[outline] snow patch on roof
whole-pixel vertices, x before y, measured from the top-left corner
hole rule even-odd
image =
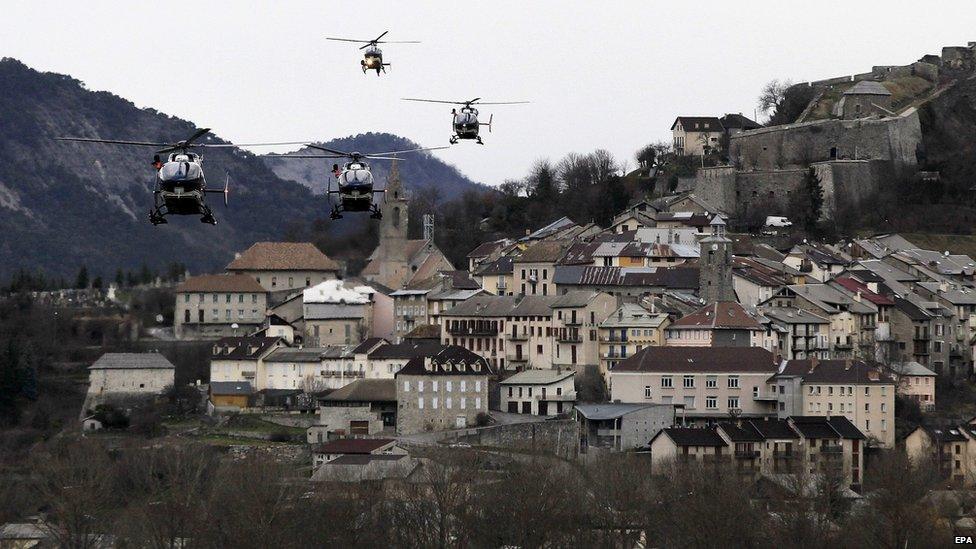
[[[303,291],[303,303],[332,303],[355,304],[365,304],[370,302],[370,295],[376,292],[374,289],[368,286],[356,286],[352,288],[346,288],[342,280],[328,280]]]

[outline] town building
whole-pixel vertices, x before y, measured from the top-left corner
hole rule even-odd
[[[350,436],[373,435],[387,432],[392,433],[396,428],[397,408],[396,383],[394,379],[358,379],[319,398],[318,421],[307,430],[308,443],[323,442],[331,436]]]
[[[673,145],[675,153],[682,156],[687,155],[702,156],[721,149],[722,138],[725,131],[718,117],[701,117],[679,116],[675,120],[671,127],[673,138]]]
[[[227,272],[252,278],[268,292],[279,294],[291,292],[316,285],[324,281],[338,278],[342,270],[341,265],[324,254],[311,243],[305,242],[257,242],[230,262],[226,268]]]
[[[760,309],[761,314],[782,332],[779,336],[776,355],[788,359],[802,359],[815,357],[825,360],[829,355],[829,334],[830,320],[800,308],[773,307],[767,305]]]
[[[203,275],[188,278],[175,289],[176,298],[174,314],[174,334],[177,339],[197,339],[244,335],[260,330],[264,322],[268,303],[268,291],[252,277],[239,274],[225,275]]]
[[[211,349],[210,364],[210,382],[226,382],[247,381],[261,389],[268,387],[264,365],[264,361],[271,353],[280,348],[287,345],[283,338],[275,337],[225,337],[215,342]]]
[[[563,240],[543,240],[531,245],[517,257],[513,261],[514,292],[521,295],[542,296],[556,295],[556,288],[553,279],[556,265],[569,248],[571,242]]]
[[[162,393],[165,388],[174,386],[175,380],[175,366],[159,353],[105,353],[89,367],[89,383],[83,411],[94,409],[98,404],[114,403],[127,403],[129,399],[142,399]]]
[[[829,337],[829,348],[832,356],[839,358],[851,357],[872,359],[876,356],[875,333],[878,320],[878,306],[867,300],[861,295],[849,293],[829,284],[804,284],[786,286],[761,305],[773,304],[777,307],[803,309],[830,320]]]
[[[715,301],[693,313],[678,319],[671,323],[665,332],[665,345],[670,346],[701,347],[713,346],[722,347],[764,347],[763,342],[765,331],[762,325],[739,304],[733,301]]]
[[[431,431],[463,428],[477,424],[479,414],[488,414],[488,383],[494,372],[486,359],[462,347],[450,346],[428,356],[412,358],[396,375],[397,435],[403,435]]]
[[[867,80],[861,80],[848,89],[844,91],[840,99],[834,106],[833,115],[846,120],[865,118],[872,116],[892,116],[892,94],[883,83]]]
[[[972,486],[976,480],[976,431],[971,422],[967,424],[953,425],[942,427],[918,426],[904,439],[905,452],[914,464],[926,466],[930,463],[936,465],[941,476],[963,486]]]
[[[732,416],[745,418],[775,416],[776,397],[767,380],[777,372],[772,352],[756,347],[648,347],[615,365],[610,371],[610,392],[612,401],[626,403],[652,403],[673,405],[680,408],[677,413],[687,423],[709,423]]]
[[[675,407],[671,405],[645,403],[637,404],[607,403],[582,403],[576,405],[573,412],[574,418],[579,424],[580,442],[580,454],[598,456],[603,451],[630,451],[648,448],[650,439],[662,429],[673,426],[675,421]]]
[[[312,461],[313,467],[317,467],[346,455],[405,455],[406,451],[396,446],[396,440],[381,438],[342,438],[323,442],[315,445],[312,450]]]
[[[576,398],[574,370],[557,370],[527,370],[513,375],[500,382],[500,410],[505,412],[547,416],[551,416],[569,412],[572,408]]]
[[[248,408],[251,404],[254,393],[254,389],[250,382],[244,381],[212,381],[209,385],[208,390],[209,406],[211,410],[219,412],[238,412],[243,409]]]
[[[553,280],[556,286],[557,294],[575,290],[586,290],[603,292],[633,301],[642,296],[649,295],[659,295],[669,291],[697,292],[700,284],[698,267],[694,266],[628,268],[624,267],[581,265],[557,265]]]
[[[412,282],[404,288],[390,293],[394,300],[394,328],[393,337],[394,341],[400,341],[404,335],[418,326],[432,324],[439,314],[472,297],[486,292],[479,283],[473,279],[464,271],[444,271],[426,279]]]
[[[343,280],[328,280],[303,291],[303,310],[304,342],[311,346],[345,345],[356,344],[375,335],[373,331],[376,318],[380,309],[376,304],[377,300],[389,300],[392,304],[392,299],[377,292],[369,286],[357,286],[347,287]],[[390,307],[386,307],[388,312],[392,312]]]
[[[608,383],[610,369],[618,362],[649,346],[660,346],[664,344],[664,329],[671,323],[667,313],[659,312],[651,312],[635,303],[623,303],[600,324],[598,330],[600,345],[600,372]]]
[[[893,379],[878,368],[860,360],[790,360],[768,381],[776,387],[778,416],[782,418],[802,415],[811,416],[846,417],[870,439],[870,443],[893,449],[895,442],[895,415],[894,411],[895,383]]]
[[[575,368],[579,366],[598,366],[600,361],[599,356],[600,344],[598,336],[599,325],[616,309],[617,299],[606,293],[578,290],[559,295],[550,305],[554,314],[551,316],[554,352],[552,356],[552,365],[557,368],[562,367]],[[510,323],[517,328],[519,322],[513,319]]]
[[[922,411],[930,411],[936,408],[936,389],[937,373],[912,360],[908,362],[898,362],[890,364],[888,371],[896,383],[896,390],[897,394],[904,396],[916,402]]]

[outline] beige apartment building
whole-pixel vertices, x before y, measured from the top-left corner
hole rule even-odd
[[[675,120],[671,128],[675,153],[679,155],[690,155],[701,156],[708,152],[712,152],[721,149],[721,141],[724,131],[721,121],[716,117],[701,117],[679,116]]]
[[[563,256],[572,242],[560,240],[553,240],[549,241],[541,241],[532,245],[515,258],[513,262],[514,293],[524,295],[533,295],[548,296],[556,294],[556,287],[553,280],[556,264]]]
[[[670,346],[687,346],[696,347],[709,346],[732,347],[762,347],[765,328],[739,304],[733,301],[716,301],[698,310],[671,323],[665,332],[665,345]]]
[[[174,314],[174,334],[177,339],[201,339],[243,335],[257,331],[263,326],[267,309],[268,292],[251,277],[237,274],[225,275],[203,275],[188,278],[175,289],[176,299]]]
[[[253,278],[268,292],[275,292],[292,290],[314,286],[327,280],[338,278],[341,271],[341,266],[316,248],[312,243],[276,242],[258,242],[236,257],[225,269],[230,273],[243,275]]]
[[[612,401],[626,403],[651,403],[670,404],[683,407],[676,414],[687,423],[707,423],[731,417],[753,418],[775,416],[776,397],[767,381],[777,371],[772,352],[756,347],[739,348],[717,347],[649,347],[615,365],[610,371],[610,392]]]
[[[919,426],[905,438],[905,452],[913,462],[918,463],[930,460],[937,465],[941,476],[963,486],[972,486],[976,481],[976,430],[971,419],[968,424],[964,424],[941,427]]]
[[[225,337],[215,342],[211,350],[210,367],[210,382],[228,382],[249,381],[252,386],[259,390],[266,388],[266,377],[264,365],[264,359],[274,351],[286,345],[282,338],[274,337]]]
[[[778,406],[779,417],[806,415],[811,416],[844,416],[868,437],[868,444],[876,444],[886,448],[893,448],[895,443],[895,414],[894,409],[895,383],[893,379],[876,368],[860,360],[815,360],[792,360],[786,363],[777,374],[770,379],[770,383],[775,384],[779,401]]]
[[[634,303],[624,303],[613,312],[599,325],[598,334],[600,345],[600,371],[606,382],[609,383],[609,371],[616,364],[646,347],[663,345],[664,337],[664,330],[670,323],[669,316],[665,313],[653,313]]]
[[[572,409],[576,396],[574,377],[575,370],[528,370],[517,373],[500,382],[500,410],[505,412],[549,416],[567,413]]]
[[[896,390],[898,394],[905,396],[916,402],[922,411],[930,411],[935,408],[936,400],[936,384],[937,374],[931,370],[914,361],[895,363],[890,364],[889,371],[897,384]]]
[[[567,292],[555,299],[551,305],[552,312],[552,332],[554,336],[554,353],[552,359],[552,366],[574,368],[581,366],[597,366],[600,362],[599,354],[600,344],[598,333],[600,324],[616,309],[616,298],[607,293],[579,290]]]

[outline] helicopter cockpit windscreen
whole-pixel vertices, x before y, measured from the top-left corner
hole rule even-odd
[[[176,182],[185,181],[189,182],[200,179],[203,174],[200,165],[192,162],[182,162],[172,161],[164,164],[159,171],[159,178],[164,181],[172,181]]]
[[[365,187],[373,185],[373,179],[369,170],[356,167],[350,167],[341,174],[340,179],[341,186]]]
[[[381,49],[374,45],[365,48],[365,56],[376,56],[378,57],[383,55]]]
[[[461,126],[472,125],[477,124],[477,117],[475,113],[466,111],[461,112],[456,114],[455,120],[455,124]]]

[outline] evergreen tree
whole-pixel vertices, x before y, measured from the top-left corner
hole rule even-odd
[[[117,287],[123,287],[125,283],[125,280],[123,272],[121,269],[118,269],[115,276],[115,283]]]
[[[84,289],[88,288],[89,284],[89,276],[87,268],[85,265],[82,265],[77,275],[76,279],[75,288],[80,289]]]
[[[103,285],[103,279],[99,276],[94,278],[92,282],[92,288],[97,289],[102,289]]]

